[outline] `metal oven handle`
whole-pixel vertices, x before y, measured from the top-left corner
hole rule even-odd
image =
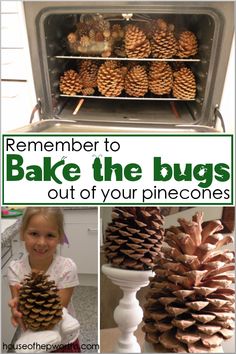
[[[31,124],[33,122],[34,116],[37,111],[39,111],[39,117],[41,121],[42,107],[41,101],[39,98],[38,101],[36,105],[34,107],[31,113],[30,119],[29,123]]]
[[[224,120],[222,115],[219,109],[219,107],[217,104],[214,111],[215,120],[214,118],[214,127],[216,127],[217,122],[218,118],[220,120],[223,131],[223,132],[227,132],[226,131]]]

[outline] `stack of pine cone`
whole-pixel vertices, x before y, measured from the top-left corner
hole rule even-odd
[[[184,66],[173,68],[166,62],[153,62],[149,65],[142,65],[135,62],[125,65],[120,62],[112,60],[108,60],[98,66],[97,61],[87,60],[82,60],[78,68],[78,72],[71,69],[65,72],[60,78],[60,83],[59,88],[62,93],[66,95],[71,95],[82,94],[86,96],[94,94],[96,87],[103,96],[112,97],[120,96],[123,92],[132,97],[143,97],[149,91],[153,94],[158,96],[174,94],[172,95],[179,99],[194,99],[196,94],[196,84],[195,77],[191,69]]]
[[[188,30],[184,30],[177,35],[175,32],[175,26],[166,22],[165,20],[161,18],[151,21],[144,26],[142,23],[128,25],[123,27],[118,23],[111,25],[109,21],[105,19],[100,15],[81,15],[80,21],[76,24],[77,30],[67,35],[67,41],[69,49],[73,54],[92,55],[100,55],[103,57],[109,57],[112,55],[131,58],[146,58],[150,57],[164,59],[176,57],[183,58],[188,58],[197,54],[198,50],[198,46],[197,39],[194,33]]]
[[[154,58],[164,59],[176,57],[185,58],[191,57],[197,54],[198,50],[198,46],[197,39],[194,33],[190,31],[181,31],[178,39],[174,33],[175,28],[173,24],[168,24],[164,19],[158,19],[153,21],[149,33],[143,29],[142,29],[140,25],[130,25],[126,26],[125,31],[124,43],[125,55],[129,58],[147,58],[151,55]]]
[[[146,64],[134,62],[126,62],[122,64],[118,61],[108,60],[101,64],[91,60],[82,60],[78,68],[78,72],[72,69],[66,71],[60,78],[60,92],[66,95],[72,95],[81,94],[86,96],[94,94],[96,87],[102,96],[112,97],[116,97],[124,93],[131,97],[143,97],[149,92],[157,96],[168,95],[172,95],[176,98],[186,100],[194,99],[196,95],[196,84],[195,77],[191,69],[185,66],[175,67],[171,67],[168,63],[163,61]],[[89,47],[91,41],[107,41],[110,37],[117,41],[120,47],[115,47],[115,53],[119,56],[124,56],[136,59],[147,58],[151,55],[155,58],[170,58],[174,57],[186,58],[196,55],[198,50],[198,45],[196,35],[190,31],[186,31],[180,32],[178,40],[174,33],[175,29],[173,25],[160,18],[156,20],[151,21],[151,27],[130,24],[122,28],[120,24],[114,24],[111,26],[109,22],[99,15],[81,15],[80,23],[77,23],[77,32],[68,34],[68,42],[76,46],[80,41],[80,46]],[[109,57],[112,54],[110,50],[105,51],[100,55]]]
[[[72,32],[67,35],[67,42],[69,51],[74,54],[93,55],[100,55],[104,57],[108,57],[111,55],[114,44],[118,43],[122,40],[124,36],[124,32],[120,25],[114,24],[116,25],[111,26],[108,20],[104,19],[102,15],[97,15],[85,14],[80,16],[80,20],[76,25],[77,28],[75,32]]]
[[[234,330],[234,312],[235,292],[232,286],[234,282],[234,252],[224,247],[233,241],[231,236],[218,233],[223,228],[220,220],[212,220],[203,227],[203,213],[197,213],[190,221],[183,219],[178,220],[180,226],[170,228],[165,234],[161,250],[156,258],[156,264],[154,268],[155,276],[151,279],[144,312],[144,325],[143,329],[146,334],[146,341],[154,345],[154,350],[161,352],[189,352],[193,353],[206,352],[221,352],[219,348],[224,340],[232,337]]]

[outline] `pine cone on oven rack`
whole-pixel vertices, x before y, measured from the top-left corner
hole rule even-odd
[[[152,56],[155,58],[161,58],[159,59],[167,58],[171,58],[176,55],[178,47],[178,43],[176,38],[175,37],[173,32],[174,30],[174,26],[170,25],[169,25],[162,19],[158,19],[157,22],[157,27],[155,31],[154,32],[151,42],[151,46]]]
[[[82,82],[83,88],[94,88],[97,86],[97,82],[98,66],[94,61],[90,60],[82,60],[79,65],[79,74],[81,82]]]
[[[79,40],[83,35],[88,35],[89,30],[91,29],[91,25],[87,24],[84,22],[78,22],[76,25],[76,32],[74,32],[78,35],[77,36]]]
[[[19,291],[19,310],[23,315],[23,321],[27,328],[31,329],[33,331],[48,330],[53,328],[62,318],[62,307],[56,286],[54,281],[48,281],[48,275],[46,275],[42,272],[37,273],[33,271],[31,275],[26,276],[22,283],[21,282],[22,286]]]
[[[126,29],[125,36],[125,51],[128,58],[146,58],[150,56],[151,50],[150,43],[145,34],[140,28],[134,25],[128,25]]]
[[[79,74],[74,70],[71,69],[71,70],[66,71],[60,78],[59,87],[61,93],[68,95],[76,95],[76,94],[81,92],[82,88],[82,85]]]
[[[86,87],[82,89],[82,94],[86,96],[89,96],[94,95],[95,91],[95,89],[91,87]]]
[[[124,31],[121,26],[120,24],[113,24],[111,30],[111,34],[112,38],[114,38],[116,40],[121,40],[124,36]]]
[[[174,73],[173,92],[173,96],[179,99],[194,99],[196,95],[196,84],[195,77],[190,68],[184,67]]]
[[[178,220],[180,226],[170,228],[166,233],[163,240],[164,244],[156,259],[156,264],[154,268],[155,276],[151,279],[144,312],[144,320],[145,324],[143,328],[147,341],[153,344],[155,350],[162,352],[188,352],[192,353],[205,352],[220,352],[219,348],[223,340],[230,338],[234,332],[234,313],[235,291],[231,286],[234,282],[234,275],[230,272],[234,270],[234,252],[221,248],[234,240],[231,236],[217,233],[223,228],[220,220],[213,220],[202,226],[203,213],[196,213],[190,221],[183,219]]]
[[[106,230],[106,241],[104,246],[106,258],[114,267],[139,270],[144,270],[151,269],[154,264],[154,259],[157,255],[159,251],[160,245],[164,232],[163,227],[164,219],[158,207],[118,207],[113,209],[112,216],[112,221],[108,226]]]
[[[79,42],[81,46],[82,47],[86,48],[87,47],[91,44],[91,40],[89,36],[85,35],[84,35],[80,38],[80,42]]]
[[[194,33],[190,31],[185,31],[181,33],[178,42],[178,49],[177,56],[181,58],[187,58],[196,55],[198,51],[198,46],[197,39]]]
[[[140,65],[135,65],[134,67],[130,69],[125,78],[125,89],[126,93],[130,96],[137,97],[143,97],[148,91],[148,78],[147,73],[144,67]]]
[[[152,93],[156,95],[161,95],[168,94],[171,92],[173,81],[173,75],[172,70],[169,64],[164,62],[152,62],[150,66],[148,80],[149,78],[149,88]]]
[[[105,96],[110,97],[114,96],[115,97],[120,95],[124,87],[124,76],[122,70],[119,65],[119,63],[112,60],[108,60],[103,64],[99,67],[97,81],[98,85],[98,89],[101,94]]]

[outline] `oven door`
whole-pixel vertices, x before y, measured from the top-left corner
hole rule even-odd
[[[210,133],[215,133],[220,131],[212,127],[196,125],[197,126],[189,125],[177,125],[169,126],[163,125],[158,127],[154,124],[147,124],[149,125],[141,124],[137,125],[126,123],[126,125],[121,124],[117,123],[113,123],[110,125],[101,122],[95,123],[87,123],[70,120],[45,119],[11,131],[10,133],[78,133],[150,133],[154,134],[161,133],[199,133],[203,132]]]

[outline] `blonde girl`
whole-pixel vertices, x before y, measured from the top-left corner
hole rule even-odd
[[[74,288],[79,284],[76,265],[70,258],[66,258],[56,254],[57,246],[61,243],[62,245],[64,239],[63,214],[61,208],[49,207],[28,207],[24,212],[20,229],[20,235],[21,239],[24,243],[27,255],[21,259],[10,263],[8,271],[8,277],[12,298],[9,302],[12,314],[12,323],[15,327],[19,325],[25,330],[22,320],[22,315],[18,310],[18,294],[20,283],[26,275],[34,271],[38,272],[43,271],[50,276],[51,280],[54,280],[59,290],[59,294],[63,307],[67,308],[68,312],[75,317],[74,309],[71,301]],[[69,345],[65,343],[66,352],[81,352],[77,337],[74,342]],[[64,352],[63,348],[56,352]]]

